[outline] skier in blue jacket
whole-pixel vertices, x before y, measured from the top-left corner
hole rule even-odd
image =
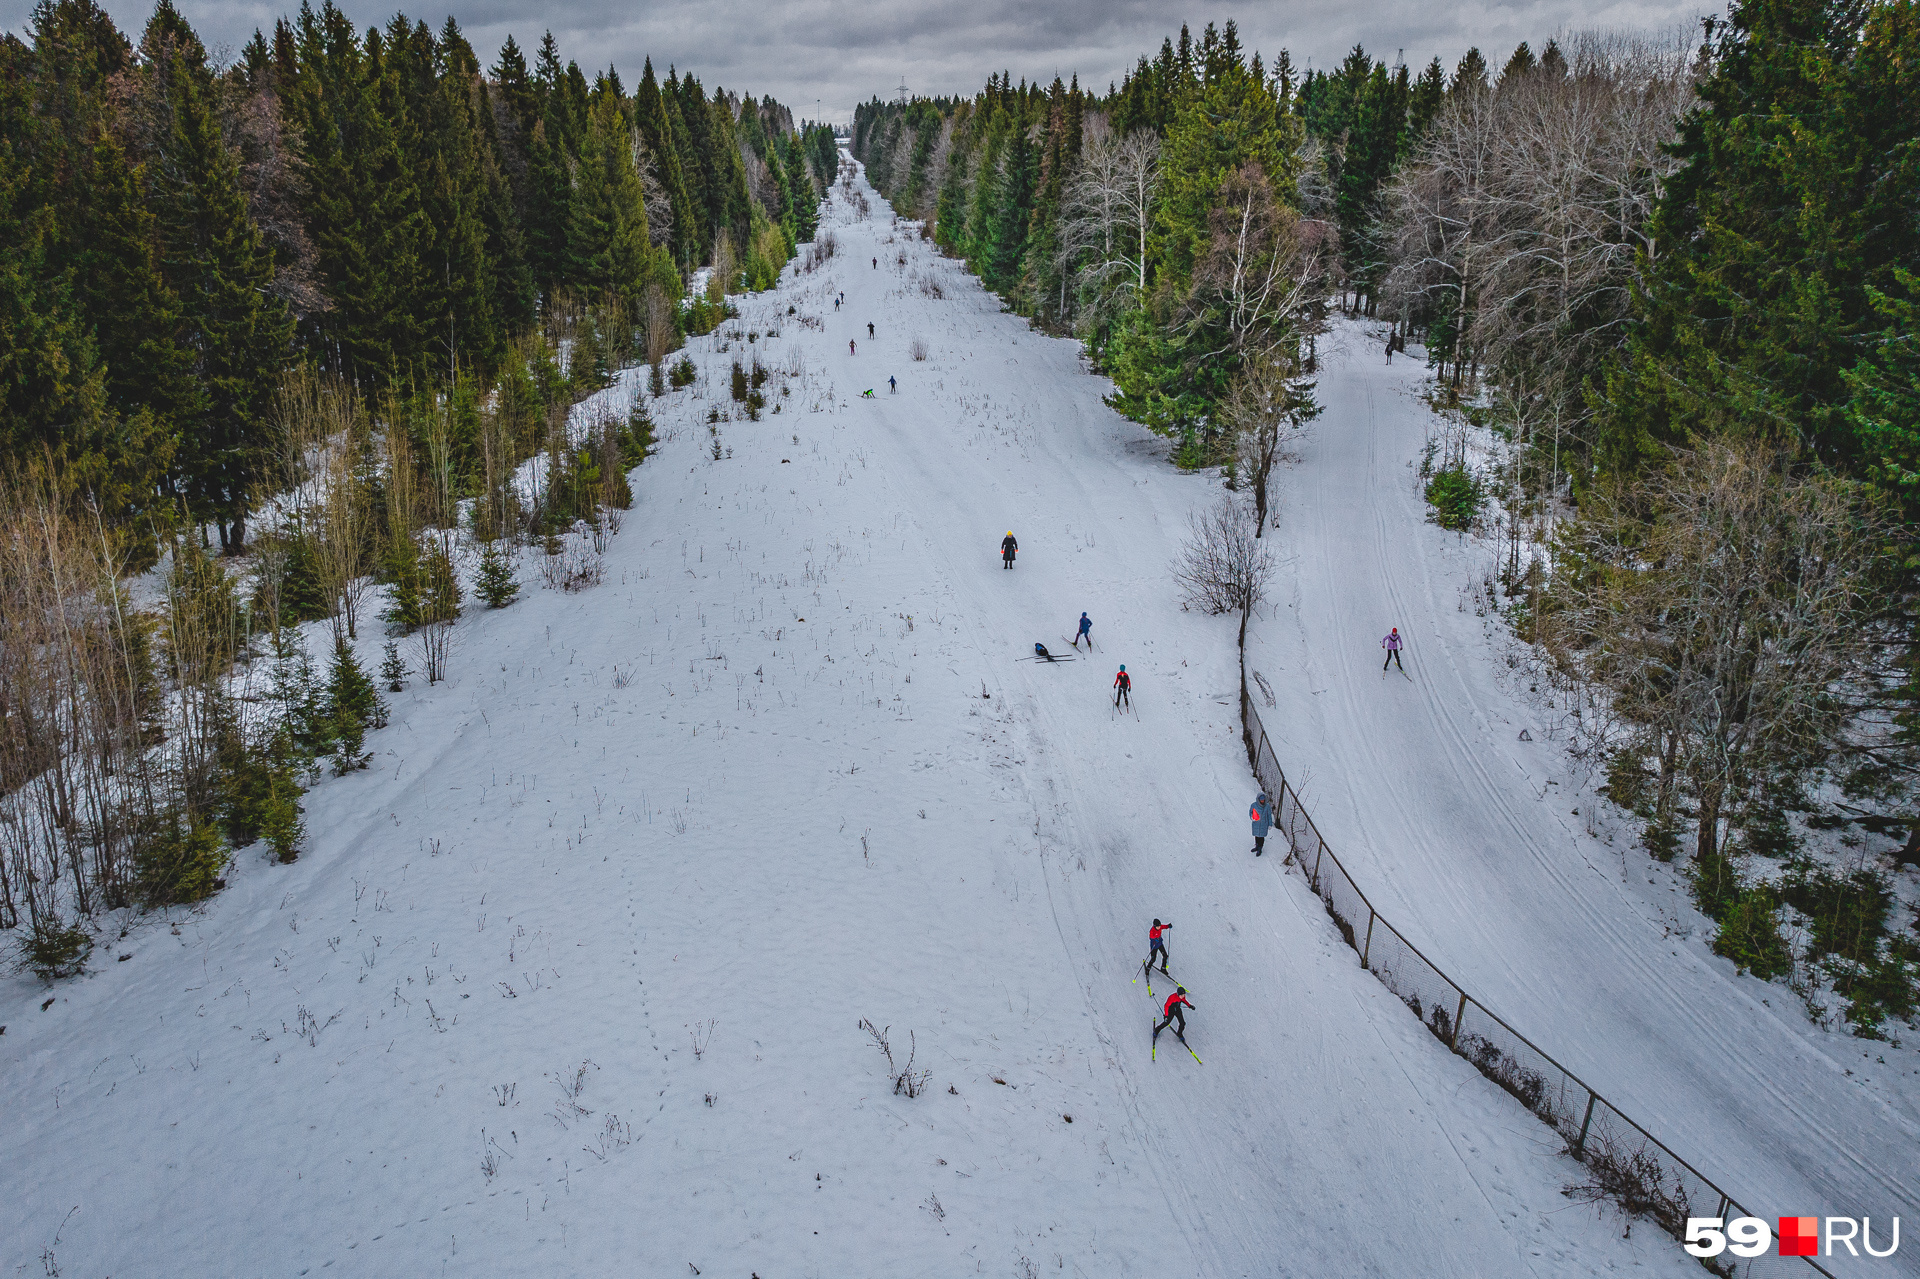
[[[1083,611],[1079,621],[1078,632],[1073,641],[1073,645],[1076,649],[1081,639],[1085,639],[1091,651],[1090,629],[1092,624],[1087,613]]]

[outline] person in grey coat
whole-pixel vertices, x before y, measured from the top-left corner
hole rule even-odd
[[[1250,815],[1254,845],[1253,850],[1256,856],[1262,856],[1264,841],[1271,828],[1272,822],[1272,814],[1270,800],[1265,792],[1261,791],[1256,797],[1251,807]]]

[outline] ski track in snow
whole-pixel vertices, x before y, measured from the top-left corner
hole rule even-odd
[[[1680,879],[1652,862],[1616,824],[1614,847],[1587,833],[1573,810],[1599,804],[1518,693],[1501,689],[1499,645],[1462,601],[1488,568],[1489,550],[1431,526],[1413,471],[1425,433],[1421,361],[1374,362],[1378,344],[1347,325],[1319,386],[1327,409],[1286,483],[1279,533],[1291,556],[1278,611],[1250,642],[1251,665],[1270,673],[1280,705],[1262,714],[1284,769],[1311,778],[1303,797],[1322,834],[1378,909],[1446,972],[1757,1214],[1869,1215],[1876,1221],[1920,1215],[1919,1053],[1814,1029],[1790,990],[1738,975],[1710,950],[1711,924],[1684,937],[1668,926],[1692,918]],[[1920,1273],[1914,1249],[1885,1262],[1832,1258],[1837,1274]],[[1379,673],[1381,635],[1398,625],[1411,682]]]
[[[141,919],[73,983],[0,983],[4,1274],[580,1274],[821,1276],[1076,1275],[1697,1275],[1668,1239],[1562,1196],[1581,1171],[1516,1103],[1443,1047],[1366,973],[1299,878],[1247,853],[1251,780],[1238,739],[1232,623],[1181,611],[1166,566],[1209,482],[1166,467],[1160,442],[1106,409],[1072,342],[1042,337],[880,215],[855,224],[839,199],[828,216],[841,256],[741,304],[742,318],[689,345],[703,381],[655,404],[662,431],[597,590],[543,591],[529,551],[520,602],[461,621],[448,682],[394,694],[371,771],[320,783],[307,799],[308,850],[287,868],[243,851],[225,892],[199,910]],[[1484,779],[1443,811],[1332,733],[1290,674],[1285,763],[1353,779],[1352,803],[1308,793],[1344,855],[1386,820],[1497,823],[1504,840],[1537,819]],[[1448,884],[1432,862],[1364,863],[1406,923],[1462,910],[1446,962],[1470,949],[1519,964],[1491,1001],[1523,1003],[1539,967],[1504,944],[1479,883]],[[1172,920],[1172,967],[1192,989],[1191,1056],[1149,1060],[1157,1001],[1133,981],[1153,915]],[[734,358],[758,353],[771,370],[805,366],[761,422],[722,422],[719,461],[704,422]],[[1581,916],[1636,982],[1667,973],[1659,953],[1627,963],[1644,925],[1615,895]],[[1288,516],[1306,596],[1347,532],[1303,496]],[[1376,446],[1377,539],[1430,537],[1391,506],[1410,410]],[[1073,665],[1016,662],[1086,608],[1099,652]],[[894,1096],[861,1017],[932,1072],[925,1096]],[[1359,728],[1375,691],[1318,642],[1312,649]],[[1378,379],[1329,375],[1322,449]],[[1119,661],[1135,675],[1139,719],[1114,717],[1107,686]],[[1525,864],[1557,893],[1580,875],[1541,853]],[[1540,1037],[1578,1058],[1584,1043],[1556,1022]],[[1009,526],[1024,548],[1011,574],[996,553]],[[1366,629],[1381,607],[1349,599],[1341,616]],[[617,408],[644,378],[632,370],[600,400]],[[1416,661],[1438,641],[1404,617]],[[1287,628],[1269,624],[1268,654],[1292,653]],[[718,352],[729,332],[779,333]]]

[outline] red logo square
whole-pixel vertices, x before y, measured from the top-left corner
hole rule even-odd
[[[1778,1256],[1817,1256],[1819,1239],[1818,1217],[1778,1217]]]

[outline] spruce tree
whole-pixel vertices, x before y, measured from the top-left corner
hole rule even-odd
[[[520,587],[515,575],[512,557],[500,545],[498,541],[491,541],[483,547],[475,582],[475,592],[490,609],[504,608],[517,598]]]
[[[1887,322],[1873,298],[1899,295],[1896,269],[1920,261],[1920,226],[1913,217],[1911,64],[1920,48],[1920,25],[1896,7],[1863,9],[1834,0],[1756,0],[1735,5],[1716,43],[1710,72],[1697,87],[1700,104],[1683,119],[1673,148],[1683,167],[1666,181],[1652,221],[1652,241],[1663,248],[1645,273],[1626,354],[1598,396],[1601,466],[1618,476],[1660,463],[1670,448],[1720,434],[1797,442],[1822,464],[1857,474],[1870,463],[1850,410],[1847,374]]]
[[[181,303],[186,348],[193,354],[193,373],[206,399],[180,422],[180,445],[175,460],[179,488],[194,516],[217,524],[223,549],[234,553],[244,548],[246,519],[270,452],[267,419],[270,397],[290,354],[291,318],[282,302],[270,293],[274,264],[241,190],[237,158],[222,137],[214,112],[213,89],[200,44],[167,0],[161,0],[142,45],[171,109],[160,145],[161,164],[155,186],[165,276]]]
[[[342,640],[336,643],[326,691],[326,713],[330,721],[335,757],[334,769],[337,776],[365,768],[371,755],[364,750],[364,735],[368,729],[382,727],[386,721],[384,704],[349,644]]]

